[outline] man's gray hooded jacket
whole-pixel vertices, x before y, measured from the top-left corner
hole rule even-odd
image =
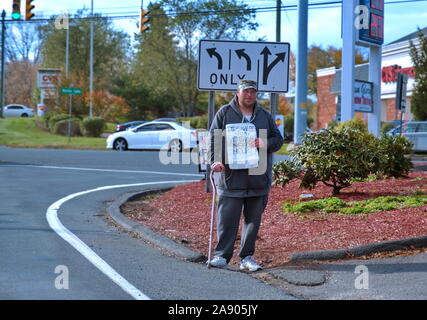
[[[255,125],[258,137],[263,138],[264,134],[259,135],[261,128],[266,135],[267,140],[263,139],[266,143],[267,151],[267,159],[263,159],[262,152],[259,152],[260,158],[260,166],[267,169],[260,174],[250,175],[248,169],[234,170],[230,169],[226,162],[226,152],[225,139],[222,134],[225,130],[227,124],[247,122],[237,105],[237,95],[229,104],[222,106],[216,114],[210,128],[211,144],[211,163],[218,161],[222,162],[225,166],[225,171],[214,175],[219,195],[230,197],[251,197],[267,195],[271,187],[272,177],[272,154],[280,149],[283,144],[283,139],[272,118],[269,112],[255,104],[253,114],[249,122]],[[267,164],[263,166],[261,163],[266,160]],[[222,140],[222,146],[218,143]]]

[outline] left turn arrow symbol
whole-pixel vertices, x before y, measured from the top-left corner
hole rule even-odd
[[[245,49],[244,49],[235,50],[235,51],[239,59],[241,59],[243,56],[246,60],[247,66],[247,71],[250,71],[251,69],[251,60],[248,54],[245,53]]]
[[[216,52],[216,48],[208,48],[210,49],[206,49],[206,50],[211,58],[214,56],[217,58],[218,62],[218,70],[222,70],[223,66],[223,63],[221,55]]]

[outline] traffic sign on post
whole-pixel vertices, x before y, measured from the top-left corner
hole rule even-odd
[[[82,94],[82,89],[78,88],[61,88],[61,89],[60,93],[63,94],[80,95]]]
[[[218,91],[235,91],[240,80],[245,79],[257,81],[258,85],[258,91],[263,92],[287,92],[289,85],[289,62],[290,44],[281,42],[249,42],[237,41],[201,40],[199,44],[198,87],[199,90]]]
[[[403,73],[399,72],[398,75],[396,91],[396,95],[395,106],[396,109],[401,111],[402,113],[406,111],[406,101],[407,91],[408,75],[407,75]]]

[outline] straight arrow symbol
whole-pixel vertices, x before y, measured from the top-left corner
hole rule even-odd
[[[271,64],[268,64],[268,58],[271,53],[267,46],[261,51],[261,53],[264,57],[263,62],[263,85],[266,85],[267,83],[268,78],[269,74],[274,67],[281,61],[284,62],[285,60],[286,52],[278,53],[277,52],[276,57]]]
[[[206,49],[211,59],[214,55],[217,59],[218,63],[218,70],[222,70],[223,66],[223,63],[221,55],[216,52],[216,48],[215,47],[213,48]]]
[[[235,51],[239,59],[243,58],[242,57],[246,59],[247,66],[246,70],[249,71],[251,70],[251,60],[249,56],[245,53],[245,49],[239,49]]]

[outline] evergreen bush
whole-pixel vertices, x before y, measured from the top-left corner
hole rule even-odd
[[[69,119],[64,119],[66,120],[60,120],[55,122],[51,130],[52,133],[60,135],[68,136],[68,131]],[[80,124],[81,120],[77,118],[72,118],[71,121],[71,136],[81,136]]]
[[[89,137],[98,137],[102,134],[104,130],[106,125],[106,121],[103,118],[99,117],[85,117],[81,123],[81,130],[84,136]]]
[[[378,138],[368,132],[366,125],[362,120],[354,119],[333,129],[328,129],[318,132],[306,133],[302,143],[291,151],[292,160],[274,164],[273,171],[274,184],[284,186],[294,179],[301,179],[300,188],[307,189],[313,189],[320,182],[332,188],[332,195],[339,194],[341,189],[348,187],[355,181],[362,181],[376,175],[382,175],[396,177],[405,176],[413,165],[407,156],[411,151],[412,145],[406,138],[385,136]]]
[[[54,128],[56,123],[57,122],[64,120],[68,120],[69,119],[69,115],[67,114],[60,114],[54,113],[48,116],[48,124],[47,126],[49,130],[53,133],[55,133],[54,130],[55,132]]]

